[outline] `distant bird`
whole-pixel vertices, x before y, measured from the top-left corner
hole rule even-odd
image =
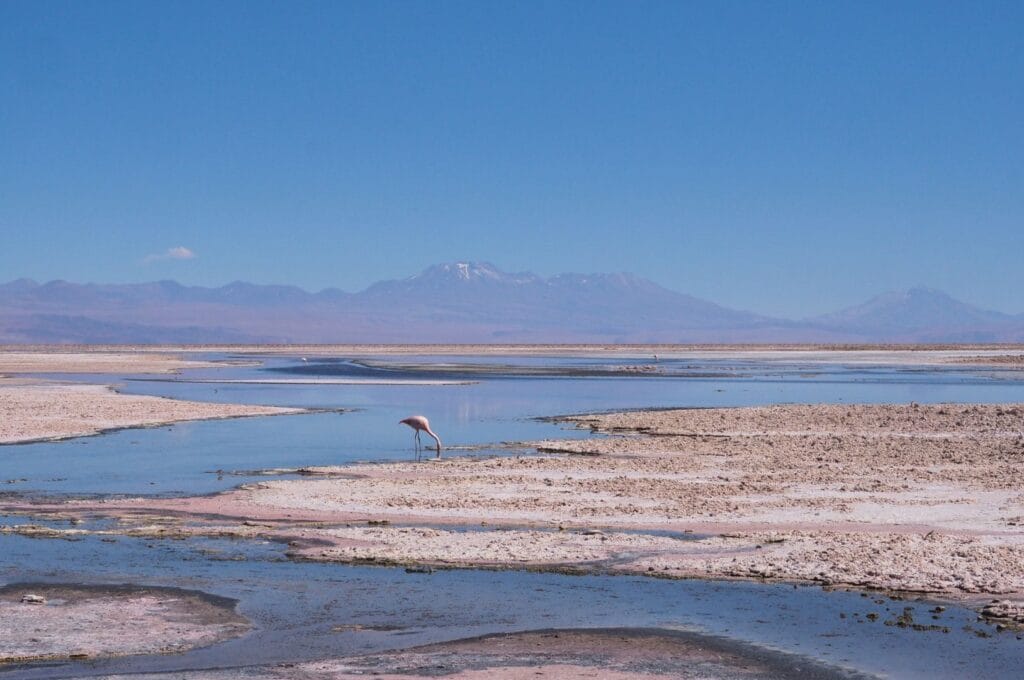
[[[304,362],[308,362],[308,359],[305,357],[301,357],[301,361]]]
[[[440,438],[431,430],[428,419],[421,415],[413,415],[398,422],[407,425],[415,430],[414,440],[416,448],[417,459],[419,459],[422,446],[421,437],[420,439],[421,432],[425,432],[436,441],[437,458],[441,458],[441,448],[442,446]]]

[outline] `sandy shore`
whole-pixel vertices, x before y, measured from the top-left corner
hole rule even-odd
[[[545,356],[633,357],[646,358],[656,354],[660,357],[686,359],[717,359],[792,362],[894,365],[940,365],[952,363],[986,363],[1016,365],[1024,361],[1024,344],[738,344],[483,344],[354,344],[298,345],[166,345],[162,346],[76,345],[0,346],[0,360],[7,353],[33,353],[41,355],[118,355],[133,357],[132,361],[145,362],[147,357],[170,357],[199,352],[229,353],[239,355],[265,356],[284,355],[313,357],[322,356],[400,356],[406,355]]]
[[[175,653],[237,637],[249,629],[249,623],[234,611],[234,602],[193,592],[167,588],[116,586],[69,586],[50,584],[9,585],[0,589],[0,664],[49,660],[87,659],[138,654]]]
[[[0,348],[0,375],[40,373],[95,373],[118,374],[141,373],[170,373],[186,369],[215,367],[223,364],[185,359],[176,354],[160,352],[116,351],[91,351],[54,348],[44,351],[27,351],[20,349]]]
[[[107,385],[71,384],[39,378],[39,374],[165,374],[193,368],[215,367],[223,364],[184,359],[175,354],[152,352],[61,350],[34,351],[3,349],[0,353],[0,444],[59,439],[96,434],[113,429],[162,425],[181,421],[301,413],[302,409],[194,402],[146,396],[121,395]]]
[[[570,422],[609,435],[592,439],[537,443],[538,449],[564,453],[496,459],[448,459],[427,464],[397,463],[308,470],[309,478],[260,482],[218,495],[195,498],[77,502],[48,509],[118,516],[135,530],[163,536],[200,534],[261,536],[291,541],[291,555],[306,559],[359,563],[606,571],[683,578],[754,578],[927,592],[983,604],[998,595],[1003,620],[1024,622],[1024,465],[1024,405],[850,406],[818,405],[638,412],[569,418]],[[144,526],[155,515],[171,519],[172,525]]]
[[[305,409],[194,402],[156,397],[119,394],[108,386],[53,384],[7,385],[0,383],[0,444],[6,444],[59,439],[89,435],[120,428],[157,426],[181,421],[301,413]]]
[[[355,478],[265,482],[230,495],[242,507],[301,512],[311,510],[383,518],[396,523],[513,525],[516,530],[462,532],[433,527],[341,527],[322,531],[339,544],[315,552],[316,559],[464,564],[575,565],[616,560],[615,569],[671,576],[754,576],[946,593],[1021,593],[1024,589],[1024,467],[1024,406],[800,406],[626,413],[571,419],[577,424],[617,436],[597,439],[540,443],[540,449],[580,454],[478,461],[451,460],[429,466],[406,464],[346,468]],[[713,533],[702,541],[691,541],[650,531]]]

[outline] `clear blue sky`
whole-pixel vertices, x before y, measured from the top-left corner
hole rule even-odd
[[[737,307],[799,317],[851,304],[883,290],[925,283],[986,307],[1024,313],[1024,3],[864,2],[363,2],[0,2],[0,277],[121,282],[174,278],[190,284],[219,285],[235,279],[356,290],[380,278],[406,277],[435,262],[479,258],[511,271],[633,271],[672,288]]]

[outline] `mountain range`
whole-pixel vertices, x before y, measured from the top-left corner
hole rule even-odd
[[[883,293],[862,304],[825,315],[799,320],[781,319],[733,309],[672,290],[632,274],[562,274],[546,278],[528,272],[506,273],[485,262],[457,262],[436,265],[406,279],[382,281],[354,294],[331,288],[312,293],[297,287],[236,282],[216,288],[183,285],[173,281],[132,284],[77,284],[59,280],[41,284],[24,278],[0,285],[0,343],[581,343],[906,342],[1024,342],[1024,316],[981,309],[929,288]]]

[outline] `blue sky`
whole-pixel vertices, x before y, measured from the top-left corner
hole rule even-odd
[[[64,3],[0,2],[0,277],[120,282],[173,278],[190,284],[219,285],[236,279],[356,290],[382,278],[404,277],[436,262],[477,258],[514,271],[631,271],[678,290],[740,308],[799,317],[850,305],[883,290],[926,284],[1002,312],[1024,310],[1024,3],[862,2],[668,2]]]

